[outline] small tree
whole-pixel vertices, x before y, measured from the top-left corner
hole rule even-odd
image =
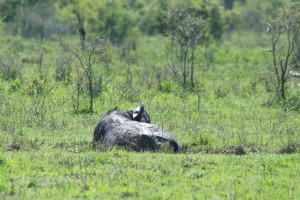
[[[279,98],[279,99],[284,100],[286,99],[286,84],[288,80],[290,72],[293,68],[293,63],[292,65],[291,59],[295,49],[295,45],[300,32],[300,14],[299,3],[288,4],[290,5],[287,9],[281,7],[276,10],[276,14],[270,16],[266,19],[267,33],[270,35],[272,48],[270,51],[272,54],[272,59],[274,72],[277,82],[276,86]]]
[[[196,46],[201,44],[203,38],[205,33],[205,29],[209,21],[203,17],[204,16],[199,15],[197,11],[191,8],[187,8],[183,7],[173,13],[172,19],[175,23],[175,28],[173,36],[179,44],[181,50],[183,62],[183,87],[186,88],[187,86],[188,69],[190,66],[190,77],[191,87],[194,87],[194,64],[195,52]]]
[[[107,43],[108,45],[108,40],[103,38],[101,33],[101,35],[100,35],[89,42],[89,41],[84,40],[84,48],[77,49],[75,48],[71,48],[69,44],[68,44],[61,38],[59,39],[60,43],[65,50],[72,55],[73,55],[78,62],[79,67],[80,66],[84,73],[87,81],[90,99],[90,103],[89,112],[93,114],[93,106],[94,94],[93,81],[94,79],[93,66],[98,58],[103,55],[106,49]]]

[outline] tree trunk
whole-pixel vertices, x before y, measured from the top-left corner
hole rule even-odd
[[[283,66],[282,67],[283,63],[281,63],[281,78],[280,76],[281,80],[280,78],[281,84],[280,82],[281,86],[280,87],[281,99],[283,100],[287,99],[285,97],[285,89],[286,77],[286,73],[287,65]]]
[[[93,113],[93,89],[92,80],[89,80],[90,84],[89,82],[89,87],[90,89],[89,88],[90,92],[90,113]]]
[[[295,41],[296,53],[296,57],[294,62],[297,63],[300,61],[300,43],[299,36],[297,36],[296,38],[295,36]]]
[[[90,101],[90,108],[89,112],[92,113],[93,113],[93,95],[94,97],[93,91],[92,76],[92,71],[91,67],[89,67],[88,78],[89,85]]]
[[[83,50],[85,50],[85,36],[86,34],[83,26],[81,25],[79,28],[80,43],[82,51]]]
[[[283,100],[287,99],[285,97],[285,82],[284,77],[281,81],[281,90],[280,88],[281,96],[282,101]]]
[[[39,74],[40,72],[39,76],[40,74],[40,79],[43,79],[42,65],[43,63],[43,52],[40,53],[39,62]]]
[[[74,1],[73,4],[74,8],[73,12],[75,15],[77,19],[78,26],[78,30],[80,39],[80,41],[81,48],[84,52],[85,48],[85,39],[86,33],[84,27],[84,21],[80,10],[78,1]]]
[[[80,74],[79,69],[77,69],[77,90],[76,105],[76,109],[75,111],[77,115],[79,112],[80,100],[79,102],[80,98],[80,89],[81,85]]]
[[[194,58],[195,44],[193,43],[191,47],[192,47],[191,63],[191,78],[190,76],[191,80],[191,86],[193,89],[194,85]]]
[[[187,72],[187,58],[188,50],[183,50],[184,58],[183,62],[184,62],[183,77],[183,84],[185,90],[186,88],[186,84],[187,86],[186,82]]]

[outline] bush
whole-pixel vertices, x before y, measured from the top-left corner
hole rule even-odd
[[[0,58],[0,77],[5,80],[15,80],[19,75],[20,77],[20,67],[19,65],[14,58]]]
[[[71,74],[73,59],[68,57],[67,55],[59,55],[56,60],[56,64],[55,79],[58,81],[65,81],[67,83],[71,81]]]

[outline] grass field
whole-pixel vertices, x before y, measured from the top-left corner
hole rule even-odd
[[[42,70],[43,78],[35,60],[40,51],[35,49],[35,42],[9,38],[2,39],[2,43],[7,42],[6,52],[15,52],[13,59],[17,63],[21,63],[20,59],[26,57],[29,61],[24,62],[19,72],[21,76],[13,80],[0,80],[0,199],[168,199],[300,199],[299,113],[300,107],[299,79],[293,79],[289,82],[288,99],[284,105],[276,100],[269,75],[271,56],[264,52],[269,48],[266,35],[240,32],[225,37],[222,44],[197,49],[196,66],[196,88],[183,90],[176,72],[180,72],[181,66],[170,54],[169,38],[161,37],[141,38],[137,51],[132,52],[122,59],[117,48],[111,46],[109,66],[105,67],[103,63],[97,63],[94,67],[96,74],[102,77],[101,93],[95,98],[93,115],[85,113],[89,101],[87,92],[84,88],[80,90],[80,101],[79,114],[74,113],[76,104],[76,66],[74,64],[70,82],[59,81],[55,79],[56,60],[61,51],[56,40],[50,40],[45,43],[42,51],[44,56]],[[183,153],[173,154],[164,151],[139,153],[126,151],[118,148],[110,149],[100,147],[95,150],[90,147],[94,129],[100,118],[106,111],[117,106],[124,111],[138,106],[140,101],[144,103],[152,118],[152,122],[174,133],[183,147]]]
[[[35,150],[23,152],[8,152],[1,156],[1,194],[3,199],[84,199],[117,199],[121,198],[138,199],[296,199],[300,198],[299,177],[300,170],[299,161],[299,155],[250,154],[242,156],[205,154],[185,154],[141,153],[126,152],[121,150],[103,151],[93,151],[87,150],[80,152],[53,147],[52,149],[44,150]]]

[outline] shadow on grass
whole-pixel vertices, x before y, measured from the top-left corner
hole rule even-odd
[[[241,155],[245,155],[251,153],[261,153],[290,154],[296,153],[300,151],[300,144],[288,144],[288,145],[277,150],[255,149],[257,148],[252,147],[245,149],[243,144],[235,145],[237,146],[232,146],[221,148],[215,148],[211,147],[201,148],[201,149],[193,144],[191,145],[183,145],[183,153],[190,154],[204,153],[213,154],[222,154]]]
[[[292,143],[294,144],[289,144],[285,147],[282,148],[277,151],[277,154],[288,154],[297,153],[298,149],[299,151],[300,145],[300,144],[296,144]]]
[[[300,150],[300,143],[292,143],[282,147],[276,150],[257,149],[252,146],[247,148],[242,144],[222,148],[206,147],[199,147],[199,145],[194,143],[190,144],[182,144],[182,152],[179,152],[179,154],[196,154],[200,153],[211,154],[217,154],[240,155],[245,155],[251,153],[255,153],[288,154],[298,153]],[[164,147],[154,151],[146,150],[141,151],[137,151],[131,148],[124,146],[109,146],[101,144],[94,146],[89,142],[85,141],[85,142],[77,144],[66,144],[62,146],[57,144],[51,147],[57,149],[59,146],[63,152],[65,150],[72,153],[86,152],[92,150],[96,152],[118,151],[133,152],[153,152],[169,154],[175,154],[171,149]],[[26,149],[26,144],[23,144],[22,141],[13,140],[13,141],[5,146],[5,151],[20,151],[20,150],[24,151],[32,149],[32,144],[27,144],[29,145]],[[38,148],[34,150],[39,150]]]
[[[223,148],[212,148],[214,147],[207,148],[203,148],[201,149],[197,148],[194,144],[192,145],[183,145],[183,153],[192,154],[200,153],[217,154],[226,154],[241,155],[245,155],[246,153],[245,149],[244,148],[243,144],[237,145],[239,146],[234,146]]]

